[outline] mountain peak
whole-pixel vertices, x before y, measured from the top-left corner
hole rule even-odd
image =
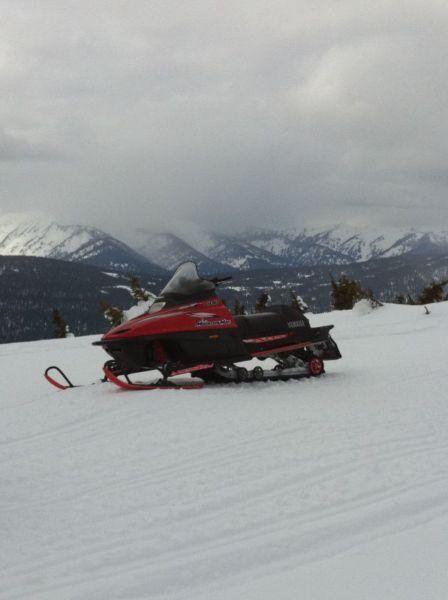
[[[110,235],[98,229],[88,226],[62,224],[50,216],[39,212],[30,213],[10,213],[0,216],[0,255],[10,256],[14,255],[52,258],[76,262],[81,262],[107,268],[112,270],[152,272],[162,274],[164,270],[153,264],[128,246]]]

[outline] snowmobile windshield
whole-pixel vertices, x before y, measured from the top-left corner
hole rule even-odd
[[[215,285],[212,281],[201,278],[198,273],[196,264],[192,262],[186,262],[178,267],[178,268],[171,279],[160,293],[159,300],[171,297],[183,297],[192,296],[214,291],[215,289]]]

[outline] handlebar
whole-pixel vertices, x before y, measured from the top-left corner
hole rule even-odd
[[[222,278],[216,277],[209,279],[209,281],[215,284],[215,285],[222,282],[232,280],[232,276],[228,276],[224,277],[220,277]]]

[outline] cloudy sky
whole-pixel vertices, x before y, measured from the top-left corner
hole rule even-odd
[[[448,4],[445,0],[373,1],[319,0],[106,0],[0,0],[2,31],[0,41],[0,212],[41,209],[75,221],[99,224],[117,230],[136,224],[161,228],[184,219],[227,231],[250,224],[277,226],[342,222],[409,225],[448,225]]]

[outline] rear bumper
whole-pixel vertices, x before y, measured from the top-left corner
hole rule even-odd
[[[330,326],[326,326],[315,328],[313,328],[313,334],[316,341],[316,345],[319,349],[321,353],[320,356],[323,360],[336,360],[342,358],[341,353],[336,343],[333,339],[330,334],[330,330],[333,329],[333,325],[328,325]]]
[[[325,340],[322,354],[321,358],[324,360],[336,360],[342,358],[341,353],[335,341],[329,335],[327,340]]]

